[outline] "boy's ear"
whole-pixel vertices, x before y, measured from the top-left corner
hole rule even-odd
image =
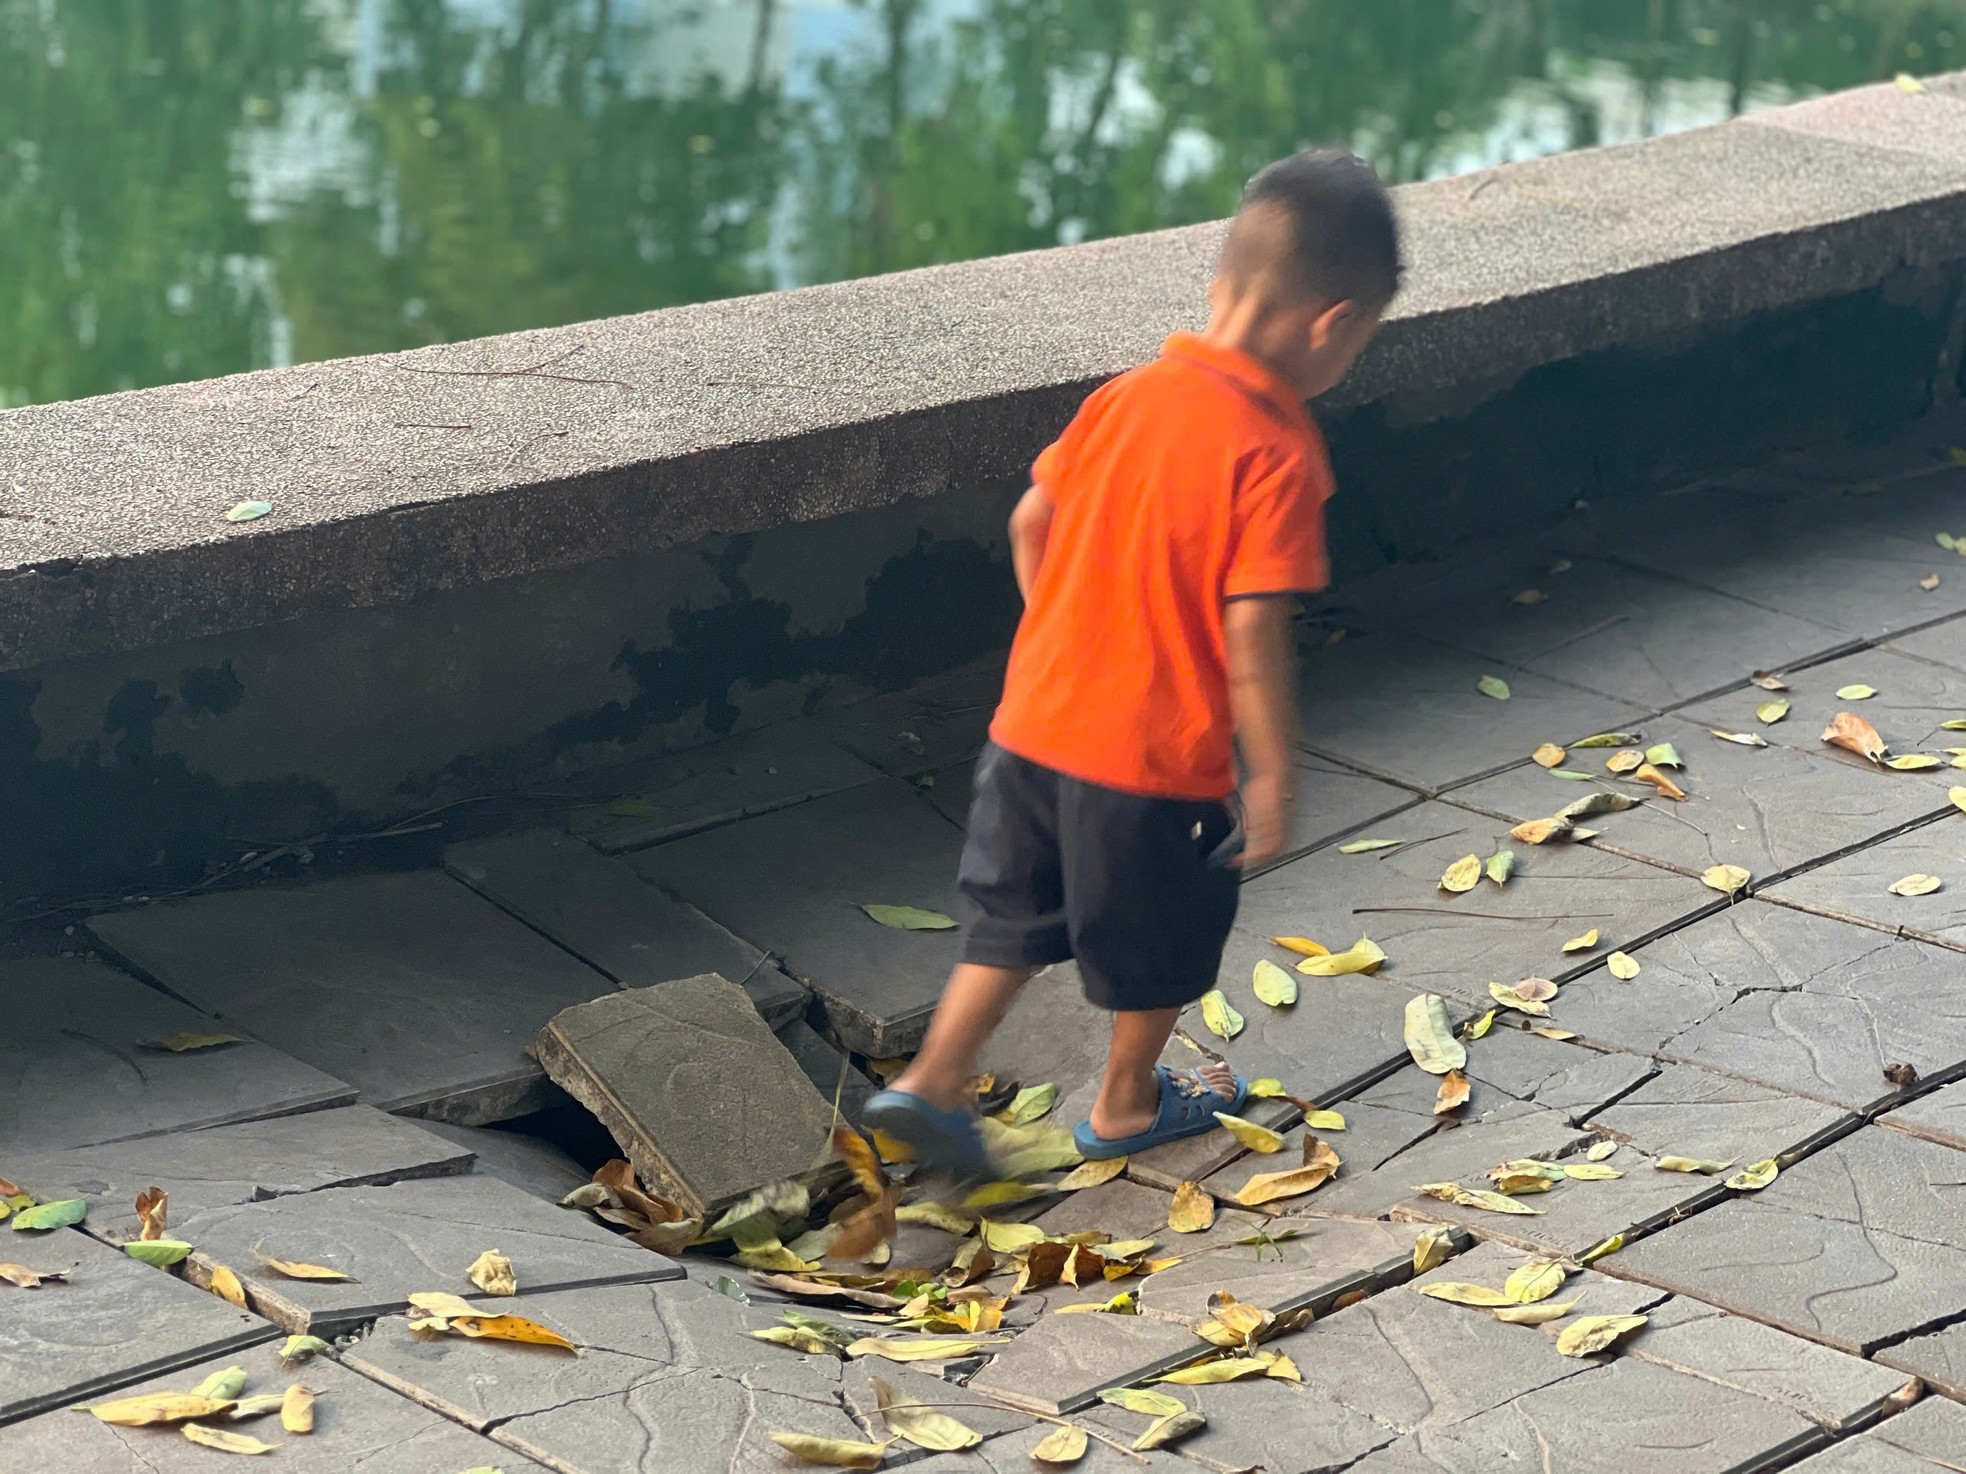
[[[1354,326],[1360,312],[1356,304],[1349,300],[1341,300],[1323,305],[1316,310],[1311,322],[1309,334],[1311,348],[1315,351],[1322,350],[1343,338],[1348,330]]]

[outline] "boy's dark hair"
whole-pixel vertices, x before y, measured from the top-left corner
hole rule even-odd
[[[1303,150],[1263,168],[1249,183],[1223,249],[1220,268],[1225,276],[1251,281],[1269,277],[1293,295],[1354,302],[1377,311],[1395,296],[1401,271],[1398,231],[1389,194],[1370,163],[1343,149]],[[1287,245],[1276,230],[1263,228],[1262,217],[1277,210],[1290,227]]]

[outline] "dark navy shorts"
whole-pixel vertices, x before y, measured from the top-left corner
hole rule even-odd
[[[1215,986],[1223,949],[1237,909],[1239,871],[1222,859],[1236,827],[1226,803],[1136,796],[1069,777],[990,744],[979,759],[959,877],[967,932],[964,961],[993,967],[1034,968],[1076,958],[1087,999],[1110,1011],[1144,1011],[1184,1006]]]

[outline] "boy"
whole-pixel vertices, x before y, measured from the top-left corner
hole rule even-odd
[[[1371,167],[1348,153],[1319,150],[1278,161],[1255,176],[1227,232],[1203,333],[1175,333],[1157,360],[1101,386],[1039,460],[1010,524],[1014,571],[1026,603],[976,784],[960,878],[969,936],[920,1052],[892,1087],[869,1100],[863,1118],[910,1144],[923,1164],[981,1176],[989,1164],[964,1092],[977,1051],[1035,968],[1076,957],[1089,1000],[1115,1013],[1103,1087],[1076,1140],[1087,1159],[1127,1155],[1214,1127],[1214,1112],[1239,1110],[1247,1085],[1222,1065],[1179,1071],[1156,1064],[1182,1008],[1213,987],[1237,903],[1238,872],[1271,859],[1283,845],[1289,801],[1292,672],[1288,632],[1294,597],[1328,582],[1322,507],[1332,488],[1325,448],[1303,402],[1336,386],[1375,331],[1401,270],[1390,199]],[[1237,745],[1244,769],[1239,824],[1232,811]]]

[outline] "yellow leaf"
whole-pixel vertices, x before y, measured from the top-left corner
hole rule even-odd
[[[1127,1167],[1128,1157],[1122,1156],[1086,1161],[1069,1173],[1056,1184],[1057,1191],[1076,1191],[1100,1185],[1118,1176]]]
[[[1059,1307],[1053,1314],[1098,1313],[1125,1315],[1139,1314],[1131,1292],[1122,1292],[1103,1302],[1092,1301],[1070,1304]]]
[[[1710,888],[1731,895],[1742,889],[1751,878],[1750,872],[1743,867],[1722,863],[1710,867],[1701,875],[1702,882]]]
[[[913,1150],[908,1144],[877,1127],[872,1129],[872,1136],[876,1150],[882,1162],[890,1164],[906,1163],[913,1160]]]
[[[1298,999],[1298,986],[1292,974],[1265,958],[1255,962],[1253,973],[1253,990],[1258,1000],[1275,1008],[1293,1005]]]
[[[1607,968],[1615,978],[1628,981],[1638,976],[1641,970],[1640,964],[1628,954],[1622,951],[1614,951],[1607,960]]]
[[[1675,801],[1682,801],[1687,797],[1686,793],[1664,772],[1652,763],[1644,763],[1633,774],[1634,779],[1651,784],[1662,796]]]
[[[801,1273],[819,1269],[820,1263],[800,1257],[776,1239],[772,1238],[754,1247],[741,1250],[732,1256],[733,1262],[747,1268],[777,1272]]]
[[[1837,699],[1854,701],[1868,699],[1877,695],[1876,689],[1866,684],[1858,683],[1841,687],[1834,693]]]
[[[895,1214],[898,1223],[921,1223],[961,1237],[969,1234],[975,1228],[975,1220],[967,1214],[946,1204],[930,1201],[900,1207]]]
[[[1416,1190],[1424,1195],[1459,1205],[1507,1214],[1541,1216],[1544,1210],[1523,1203],[1497,1192],[1466,1188],[1454,1183],[1435,1183],[1420,1186]]]
[[[1555,1302],[1546,1300],[1541,1302],[1498,1308],[1494,1311],[1496,1319],[1512,1324],[1531,1325],[1541,1325],[1560,1318],[1569,1313],[1579,1301]]]
[[[1532,754],[1532,760],[1538,765],[1546,769],[1559,767],[1566,761],[1567,753],[1563,747],[1552,743],[1543,743],[1536,748]]]
[[[1606,1349],[1621,1338],[1645,1325],[1649,1318],[1644,1315],[1607,1315],[1582,1317],[1563,1330],[1556,1338],[1556,1348],[1560,1354],[1572,1357],[1584,1357]]]
[[[233,1270],[223,1265],[216,1265],[211,1272],[209,1286],[210,1291],[239,1309],[249,1309],[246,1292],[239,1278]]]
[[[1540,1172],[1507,1171],[1495,1170],[1489,1174],[1499,1193],[1511,1197],[1526,1194],[1537,1194],[1550,1191],[1555,1184],[1551,1177]]]
[[[1200,1003],[1203,1020],[1210,1031],[1225,1039],[1232,1039],[1244,1028],[1244,1017],[1233,1008],[1220,990],[1210,990],[1202,996]]]
[[[1255,1358],[1243,1357],[1214,1360],[1179,1369],[1156,1378],[1157,1382],[1178,1385],[1212,1385],[1268,1374],[1268,1364]]]
[[[997,1113],[997,1118],[1008,1126],[1022,1126],[1038,1120],[1050,1111],[1058,1096],[1058,1087],[1054,1082],[1022,1088],[1005,1109]]]
[[[143,1047],[176,1053],[200,1050],[236,1042],[244,1042],[241,1036],[228,1033],[181,1031],[156,1040],[148,1041]]]
[[[1667,742],[1653,745],[1645,750],[1644,756],[1647,762],[1660,768],[1683,768],[1684,764],[1674,744]]]
[[[1500,1010],[1491,1008],[1478,1018],[1470,1021],[1464,1028],[1463,1035],[1466,1040],[1479,1040],[1488,1034]]]
[[[1274,1153],[1282,1147],[1284,1138],[1276,1131],[1240,1117],[1221,1112],[1214,1112],[1215,1119],[1243,1145],[1259,1153]]]
[[[1341,1164],[1339,1157],[1328,1145],[1320,1141],[1311,1151],[1310,1160],[1296,1168],[1253,1175],[1236,1194],[1235,1201],[1242,1206],[1256,1206],[1280,1199],[1297,1196],[1313,1191],[1333,1176]]]
[[[989,1249],[995,1253],[1017,1253],[1043,1241],[1046,1236],[1044,1230],[1034,1225],[1022,1223],[996,1223],[985,1220],[982,1225],[981,1236]]]
[[[1496,700],[1509,700],[1512,693],[1508,682],[1491,675],[1482,675],[1477,682],[1477,691]]]
[[[1188,1410],[1186,1404],[1167,1394],[1155,1392],[1147,1388],[1127,1387],[1116,1387],[1102,1390],[1098,1395],[1100,1400],[1146,1416],[1163,1417],[1178,1415]]]
[[[1214,1223],[1216,1209],[1215,1200],[1194,1181],[1184,1181],[1179,1185],[1172,1198],[1168,1221],[1169,1228],[1175,1232],[1190,1233],[1205,1231]]]
[[[90,1406],[86,1409],[102,1422],[120,1427],[135,1427],[184,1421],[223,1413],[231,1407],[233,1399],[181,1393],[158,1393],[127,1398]]]
[[[1927,874],[1913,873],[1902,878],[1888,887],[1889,893],[1903,897],[1916,897],[1932,893],[1940,889],[1943,883],[1939,877]]]
[[[884,926],[895,929],[921,931],[943,931],[956,929],[958,923],[946,914],[909,906],[900,906],[862,903],[860,907],[869,917]]]
[[[1919,771],[1936,769],[1945,766],[1940,758],[1927,754],[1907,754],[1886,759],[1883,766],[1898,771]]]
[[[800,1462],[819,1466],[857,1470],[874,1470],[880,1467],[884,1459],[887,1445],[828,1438],[794,1432],[768,1431],[768,1437]]]
[[[1270,939],[1273,944],[1292,952],[1307,957],[1318,957],[1330,955],[1329,949],[1321,944],[1308,938],[1278,936]]]
[[[1433,1110],[1434,1115],[1443,1115],[1457,1109],[1466,1103],[1471,1091],[1471,1084],[1467,1076],[1459,1069],[1448,1072],[1441,1080]]]
[[[1575,1180],[1594,1181],[1616,1180],[1624,1175],[1620,1170],[1606,1166],[1596,1160],[1564,1165],[1565,1177]],[[1609,1146],[1615,1151],[1616,1143],[1606,1142],[1593,1147],[1592,1152],[1597,1152],[1600,1146]]]
[[[578,1354],[576,1347],[563,1335],[527,1318],[511,1315],[484,1316],[474,1315],[452,1319],[448,1328],[467,1337],[551,1346]]]
[[[1340,1112],[1332,1110],[1317,1110],[1308,1112],[1305,1118],[1305,1125],[1312,1130],[1331,1130],[1342,1131],[1347,1129],[1345,1117]]]
[[[1532,1258],[1513,1271],[1505,1282],[1504,1293],[1511,1302],[1518,1304],[1529,1304],[1547,1299],[1562,1287],[1567,1273],[1565,1266],[1560,1260],[1545,1258]]]
[[[1088,1438],[1085,1430],[1068,1423],[1056,1428],[1032,1449],[1029,1456],[1033,1461],[1061,1465],[1069,1465],[1077,1462],[1085,1456],[1088,1448]]]
[[[1654,1165],[1657,1170],[1710,1175],[1725,1171],[1733,1165],[1732,1161],[1719,1161],[1707,1159],[1698,1159],[1674,1155],[1662,1155],[1655,1160]]]
[[[1205,1415],[1185,1408],[1182,1412],[1159,1419],[1140,1435],[1130,1447],[1137,1452],[1151,1451],[1190,1435],[1206,1425]]]
[[[1261,1077],[1248,1082],[1247,1093],[1252,1098],[1272,1098],[1282,1096],[1284,1092],[1281,1080],[1269,1077]]]
[[[1468,854],[1450,865],[1439,880],[1439,888],[1452,893],[1464,893],[1474,888],[1482,876],[1482,863],[1479,857],[1473,854]]]
[[[829,1138],[833,1153],[848,1169],[857,1187],[870,1198],[878,1198],[887,1186],[877,1150],[870,1142],[851,1127],[842,1124],[834,1127]]]
[[[1420,1287],[1420,1294],[1459,1305],[1483,1308],[1503,1307],[1516,1302],[1511,1295],[1468,1282],[1442,1281]]]
[[[1587,1160],[1593,1163],[1600,1162],[1615,1154],[1618,1148],[1618,1141],[1607,1138],[1595,1142],[1586,1153]]]
[[[1329,977],[1361,973],[1369,975],[1376,972],[1387,959],[1384,951],[1368,938],[1362,938],[1344,952],[1317,957],[1309,957],[1296,965],[1296,971],[1303,975]]]
[[[1772,1183],[1780,1173],[1776,1159],[1768,1158],[1757,1162],[1725,1179],[1724,1186],[1737,1191],[1758,1191]]]
[[[1966,786],[1953,786],[1948,791],[1949,801],[1958,809],[1966,812]]]
[[[1453,1245],[1452,1235],[1445,1227],[1430,1227],[1421,1232],[1415,1242],[1412,1258],[1412,1273],[1417,1276],[1439,1266],[1447,1260]]]
[[[1935,590],[1940,586],[1941,578],[1938,573],[1930,573],[1920,578],[1917,583],[1921,589],[1927,591]]]
[[[987,1340],[979,1339],[924,1338],[912,1339],[864,1337],[851,1343],[844,1349],[848,1357],[875,1357],[896,1362],[947,1360],[969,1356],[986,1346],[1004,1344],[1003,1338]]]
[[[459,1296],[449,1292],[417,1292],[409,1294],[406,1298],[409,1305],[426,1317],[444,1320],[459,1316],[472,1316],[480,1313],[479,1308]]]
[[[892,1432],[916,1446],[934,1451],[948,1452],[974,1447],[982,1442],[981,1435],[956,1419],[896,1390],[882,1378],[872,1376],[870,1380],[883,1420]]]
[[[1049,1190],[1043,1187],[1016,1181],[1002,1181],[984,1184],[978,1187],[965,1196],[961,1207],[966,1210],[979,1211],[1025,1200]]]
[[[1219,1291],[1209,1296],[1208,1305],[1214,1317],[1196,1328],[1197,1334],[1216,1345],[1231,1349],[1252,1346],[1274,1325],[1275,1316],[1264,1308],[1237,1299],[1230,1291]]]
[[[352,1277],[342,1270],[300,1262],[276,1259],[255,1248],[254,1253],[264,1266],[283,1276],[296,1279],[341,1282],[352,1282]]]
[[[1916,77],[1908,73],[1899,72],[1894,79],[1895,83],[1901,91],[1914,95],[1926,93],[1927,89]]]
[[[1708,729],[1715,737],[1733,744],[1756,748],[1766,748],[1769,744],[1757,734],[1749,733],[1731,733],[1721,729]]]
[[[1505,1006],[1534,1016],[1548,1016],[1550,1011],[1547,1003],[1542,1000],[1523,996],[1516,986],[1490,982],[1488,990],[1494,999]]]
[[[280,1356],[283,1364],[297,1363],[308,1359],[315,1355],[327,1352],[331,1349],[329,1343],[322,1339],[311,1335],[300,1334],[288,1336],[282,1346]]]
[[[1852,752],[1874,763],[1878,762],[1887,750],[1887,745],[1871,724],[1849,712],[1837,712],[1820,738],[1823,742]]]
[[[281,1445],[269,1444],[247,1435],[228,1432],[195,1423],[182,1424],[180,1430],[187,1439],[196,1444],[226,1452],[247,1455],[265,1454],[275,1450]]]
[[[1577,1261],[1580,1266],[1587,1266],[1597,1260],[1620,1251],[1625,1245],[1624,1235],[1619,1233],[1606,1238],[1579,1255]]]
[[[466,1269],[466,1276],[484,1293],[495,1296],[511,1296],[517,1294],[516,1274],[510,1259],[495,1250],[486,1250]]]
[[[1422,1070],[1438,1075],[1464,1067],[1468,1059],[1465,1047],[1455,1036],[1449,1023],[1443,998],[1433,994],[1420,994],[1408,1001],[1404,1011],[1404,1040],[1412,1057]]]
[[[287,1388],[281,1400],[280,1413],[283,1428],[290,1434],[304,1435],[314,1431],[314,1404],[317,1393],[301,1384],[295,1383]]]
[[[1552,1027],[1535,1027],[1528,1031],[1537,1036],[1560,1041],[1573,1039],[1577,1037],[1576,1031]]]
[[[1530,845],[1540,845],[1550,840],[1569,836],[1573,831],[1573,826],[1569,818],[1553,817],[1523,822],[1510,830],[1511,837]]]
[[[1785,719],[1791,710],[1790,703],[1786,698],[1778,698],[1758,705],[1755,712],[1756,719],[1765,725],[1772,725]]]
[[[1600,935],[1599,929],[1593,928],[1588,931],[1563,943],[1561,949],[1566,954],[1589,950],[1597,946]]]
[[[835,1347],[817,1332],[806,1327],[786,1325],[776,1325],[752,1330],[748,1333],[754,1338],[773,1344],[781,1345],[802,1353],[838,1356]]]

